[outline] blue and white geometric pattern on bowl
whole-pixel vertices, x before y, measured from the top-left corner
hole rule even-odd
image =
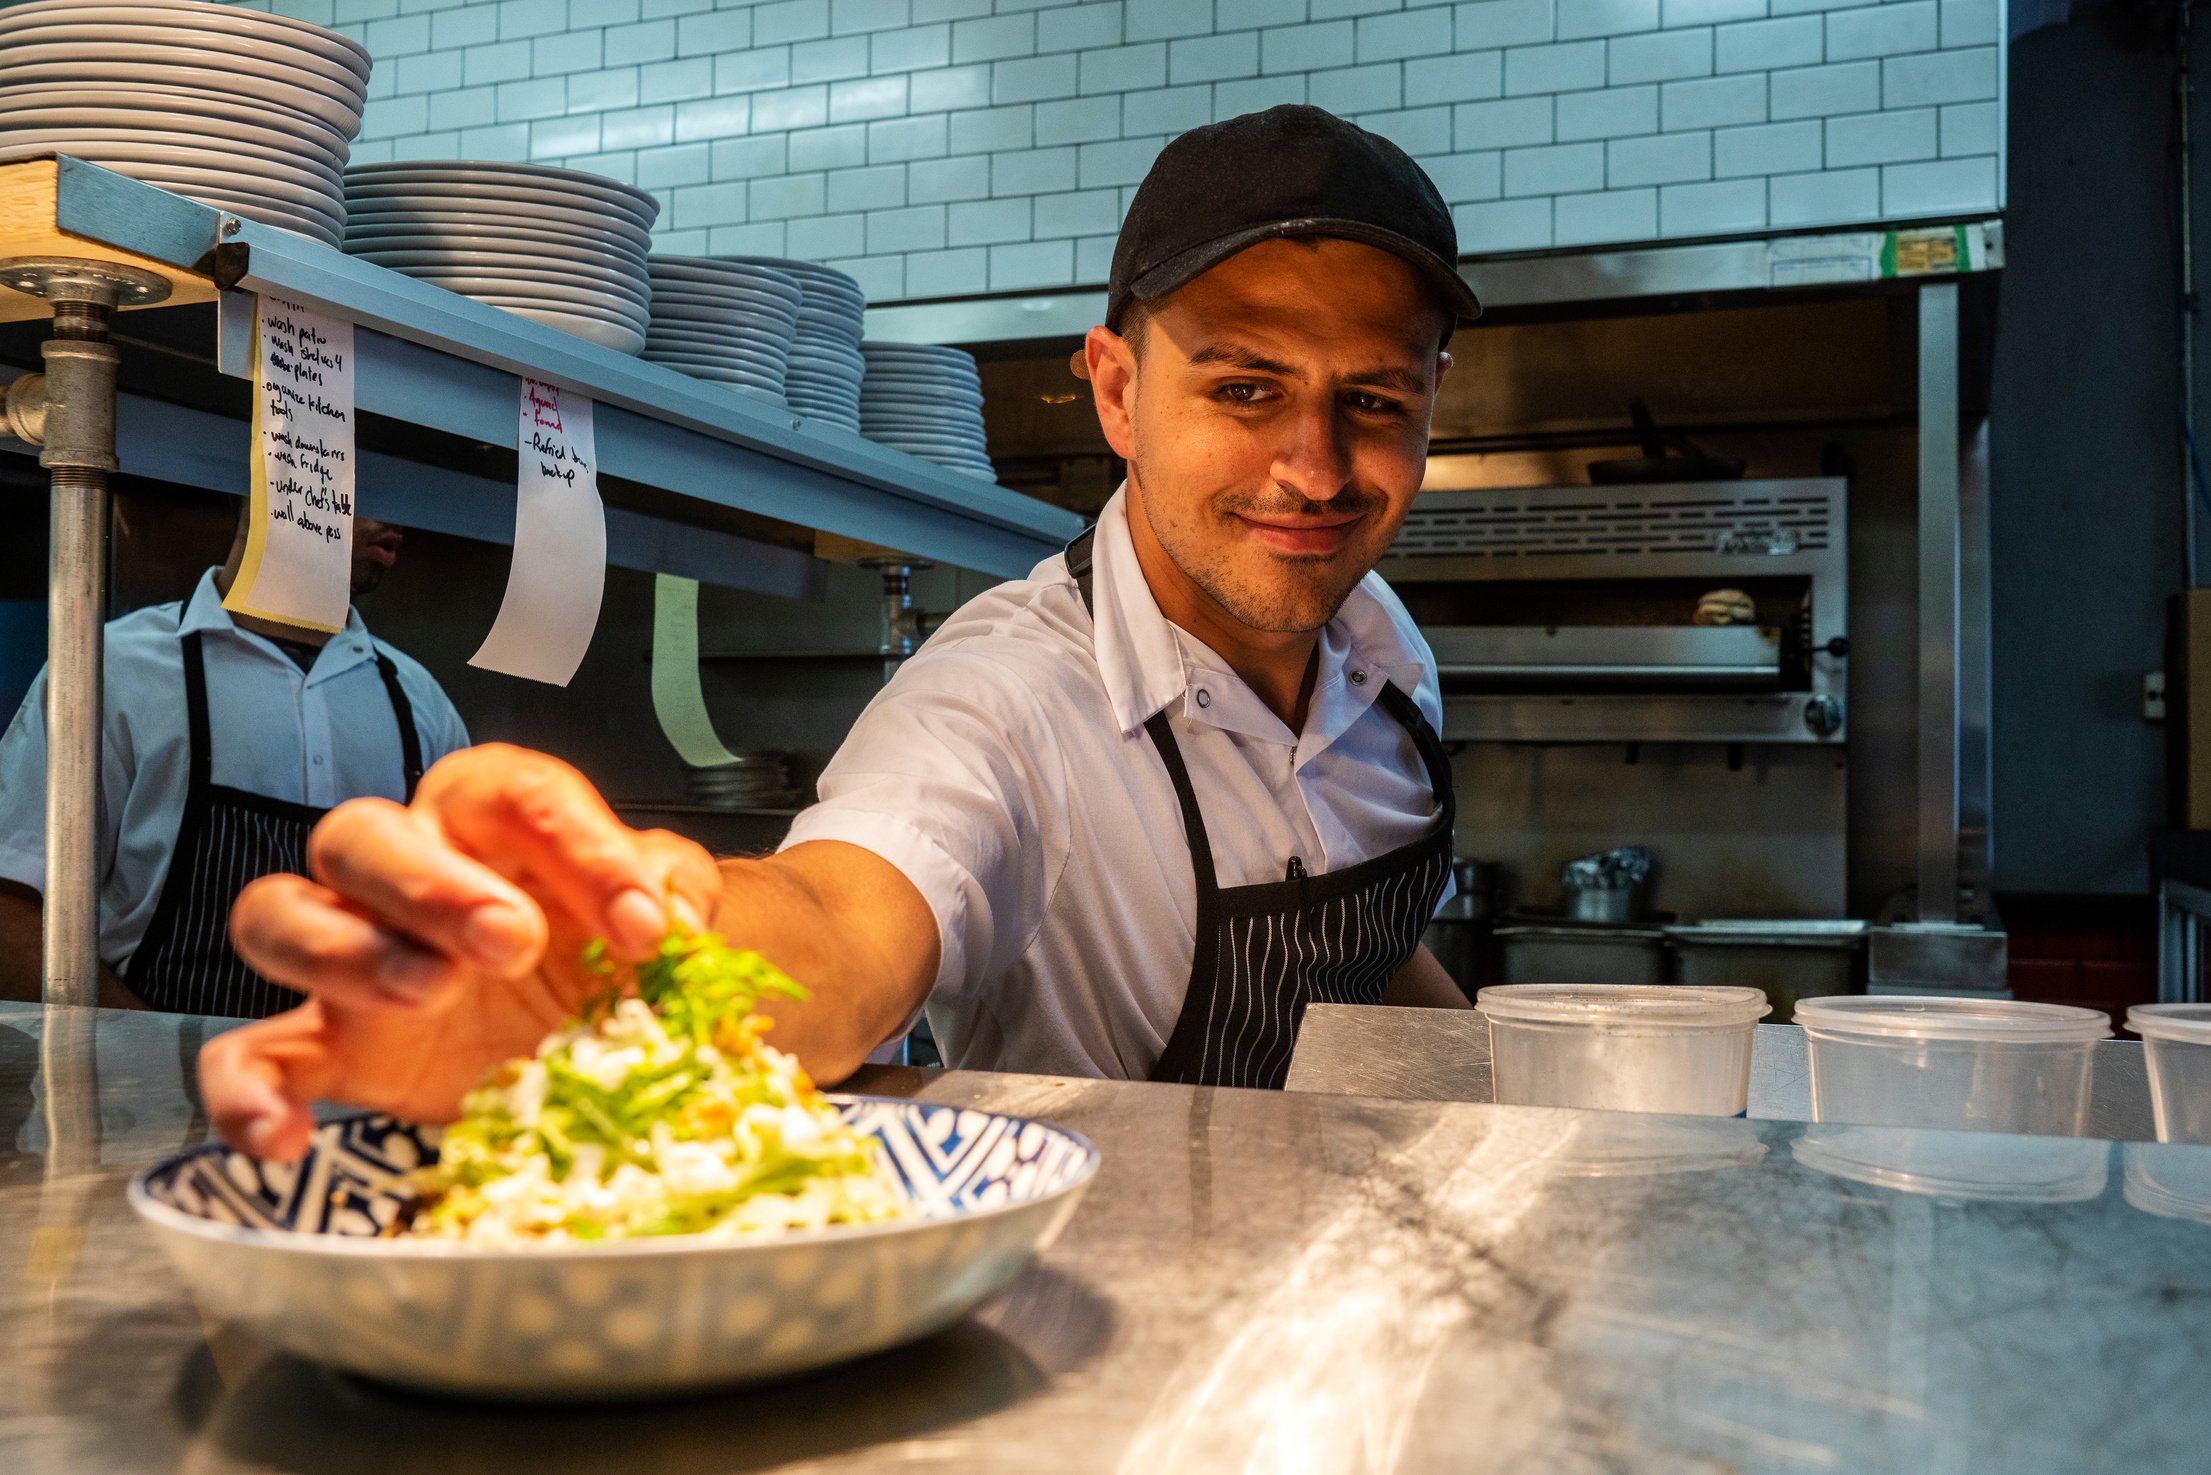
[[[443,1241],[380,1238],[402,1206],[401,1178],[435,1155],[437,1132],[369,1114],[325,1123],[299,1165],[264,1164],[214,1143],[147,1170],[131,1184],[131,1199],[212,1317],[242,1324],[280,1347],[366,1375],[453,1392],[516,1398],[643,1396],[786,1374],[879,1350],[947,1326],[1014,1276],[1057,1236],[1098,1166],[1097,1150],[1079,1136],[1027,1118],[884,1098],[833,1097],[854,1129],[877,1144],[915,1213],[902,1221],[727,1243],[680,1237],[552,1248],[488,1249]]]

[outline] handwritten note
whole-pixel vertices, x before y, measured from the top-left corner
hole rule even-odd
[[[240,571],[223,603],[232,612],[332,632],[344,626],[350,599],[350,566],[356,467],[355,451],[353,325],[266,293],[257,300],[254,425],[248,541]]]
[[[685,763],[699,768],[732,762],[735,756],[720,741],[706,707],[701,681],[697,608],[699,587],[697,581],[667,574],[656,575],[654,635],[651,655],[650,678],[653,707],[664,733]]]
[[[604,593],[606,538],[604,513],[597,486],[592,400],[525,377],[521,382],[519,408],[517,518],[509,580],[495,625],[471,661],[471,665],[560,686],[569,684],[591,641]]]

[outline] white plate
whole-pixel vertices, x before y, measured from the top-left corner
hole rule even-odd
[[[323,121],[350,140],[360,132],[360,111],[321,92],[280,77],[246,71],[155,61],[110,61],[78,56],[73,48],[54,48],[68,53],[69,59],[56,62],[33,61],[0,51],[0,85],[12,86],[53,82],[127,87],[150,84],[214,93],[226,98],[255,100]]]
[[[656,295],[671,303],[706,310],[750,309],[764,311],[795,326],[799,320],[798,311],[787,300],[768,293],[733,286],[712,287],[691,283],[674,282],[648,273]]]
[[[402,225],[438,229],[474,229],[481,225],[528,229],[568,235],[579,230],[615,236],[632,243],[641,256],[649,247],[651,234],[627,213],[603,209],[594,201],[548,197],[512,197],[512,192],[434,190],[426,186],[423,193],[405,196],[374,196],[348,191],[349,214],[367,224]]]
[[[655,320],[648,325],[648,338],[656,350],[692,355],[727,355],[739,357],[781,375],[786,369],[787,359],[779,342],[768,340],[670,334]]]
[[[121,128],[143,121],[153,128],[264,140],[274,147],[294,146],[317,153],[342,167],[351,147],[346,135],[322,122],[283,111],[255,107],[244,100],[223,98],[191,90],[143,87],[133,89],[65,85],[8,87],[0,77],[0,127],[91,124]]]
[[[228,209],[253,219],[277,219],[288,225],[295,224],[320,238],[326,236],[334,246],[342,239],[342,224],[332,206],[308,204],[268,194],[256,187],[258,181],[244,181],[231,175],[223,185],[208,184],[202,179],[186,179],[164,168],[119,161],[107,166],[119,173],[219,209]]]
[[[0,137],[12,140],[23,134],[86,136],[136,144],[224,150],[240,149],[260,157],[309,165],[342,178],[343,156],[328,130],[316,129],[312,138],[253,123],[156,111],[130,111],[109,107],[18,107],[0,102]]]
[[[753,265],[744,261],[724,261],[719,257],[686,257],[668,252],[652,252],[652,270],[686,276],[694,276],[702,281],[735,281],[747,286],[766,285],[777,292],[800,290],[797,277],[771,265]]]
[[[635,323],[642,333],[649,317],[642,304],[614,293],[586,285],[573,285],[521,275],[507,276],[492,274],[426,271],[405,273],[467,296],[485,295],[542,302],[550,306],[589,310]]]
[[[712,340],[736,340],[766,347],[771,344],[778,358],[787,357],[792,341],[788,325],[765,317],[751,317],[735,314],[711,318],[670,311],[656,298],[651,304],[654,329],[667,331],[674,335]]]
[[[671,363],[641,353],[640,361],[657,363],[687,377],[703,381],[753,389],[782,398],[783,387],[779,381],[738,370],[719,369],[713,366]]]
[[[865,382],[874,391],[887,398],[905,397],[919,399],[948,394],[980,400],[983,395],[979,384],[972,382],[934,381],[888,373],[873,365],[867,367]]]
[[[150,135],[134,136],[121,130],[53,129],[21,129],[0,125],[0,153],[17,158],[44,151],[67,153],[90,162],[126,161],[207,169],[219,174],[233,170],[307,189],[333,202],[342,198],[338,168],[296,153],[288,157],[273,157],[264,151],[217,139],[180,143],[154,140]]]
[[[982,397],[973,394],[944,391],[923,395],[908,396],[888,394],[870,380],[863,380],[861,395],[863,404],[886,414],[936,413],[949,411],[979,417],[983,408]]]
[[[560,166],[506,161],[455,160],[404,161],[365,163],[354,168],[353,179],[364,187],[434,183],[517,186],[588,195],[627,212],[649,225],[660,213],[660,202],[649,192],[605,175]]]
[[[518,316],[610,348],[626,355],[635,356],[642,347],[644,335],[625,325],[537,305],[502,303],[490,303]]]
[[[44,24],[48,19],[78,21],[95,14],[99,20],[118,24],[143,21],[159,24],[188,24],[200,30],[286,41],[341,62],[365,80],[370,74],[371,58],[367,48],[343,34],[290,17],[197,0],[139,0],[132,4],[99,4],[96,10],[82,0],[29,0],[0,12],[0,36],[20,27]]]
[[[716,299],[704,299],[668,286],[665,282],[653,281],[652,290],[656,303],[663,304],[670,318],[685,318],[704,324],[713,324],[733,319],[774,324],[785,337],[794,337],[796,332],[796,318],[781,304],[766,298],[729,296]]]
[[[292,42],[219,31],[179,23],[108,23],[107,7],[102,6],[98,21],[13,23],[12,12],[0,11],[0,50],[29,59],[52,60],[51,53],[69,49],[91,57],[141,59],[150,49],[162,60],[224,56],[226,68],[242,61],[257,72],[294,77],[356,107],[364,105],[367,77],[324,54]]]
[[[519,253],[389,249],[374,245],[356,244],[349,246],[349,254],[418,276],[430,271],[473,273],[504,277],[510,276],[560,283],[597,284],[645,303],[649,290],[641,278],[585,254],[567,258],[532,257]]]
[[[390,232],[377,228],[360,230],[348,216],[348,235],[352,250],[379,254],[418,252],[493,258],[516,264],[568,264],[589,265],[619,272],[624,278],[643,287],[645,279],[634,254],[625,246],[603,239],[571,244],[544,238],[484,236],[479,234],[440,236],[435,234]]]
[[[648,332],[644,355],[655,359],[746,372],[783,383],[785,378],[782,368],[771,359],[762,359],[752,355],[724,353],[708,349],[669,344]]]
[[[469,162],[440,164],[400,163],[355,165],[348,173],[348,189],[366,198],[409,197],[423,192],[482,191],[545,198],[568,206],[591,202],[632,219],[642,228],[650,229],[659,214],[659,201],[649,194],[614,180],[577,171],[537,165],[503,165]]]

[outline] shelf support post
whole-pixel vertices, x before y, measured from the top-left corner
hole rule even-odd
[[[9,385],[8,403],[37,403],[38,414],[10,422],[36,433],[50,481],[49,635],[45,717],[47,744],[42,994],[45,1004],[95,1006],[100,998],[98,785],[101,761],[103,640],[111,472],[115,470],[116,350],[108,339],[112,314],[118,305],[141,305],[167,297],[170,283],[154,273],[112,263],[80,259],[25,257],[0,262],[0,284],[44,299],[53,306],[52,335],[41,347],[45,369],[40,385]]]

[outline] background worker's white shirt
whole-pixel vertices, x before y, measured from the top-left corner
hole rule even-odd
[[[1294,735],[1218,655],[1163,617],[1136,561],[1123,491],[1100,515],[1093,559],[1096,632],[1062,556],[979,597],[954,614],[869,706],[822,776],[819,803],[798,817],[784,847],[821,839],[855,843],[889,860],[920,890],[936,915],[943,953],[928,1016],[949,1065],[1140,1079],[1158,1058],[1182,1008],[1194,952],[1195,886],[1179,805],[1144,721],[1166,708],[1191,775],[1222,888],[1283,880],[1293,855],[1313,874],[1337,870],[1418,840],[1434,822],[1436,802],[1414,742],[1375,700],[1385,678],[1410,694],[1433,725],[1441,718],[1433,659],[1410,617],[1380,578],[1369,575],[1321,634],[1317,676],[1304,731]]]
[[[138,947],[159,897],[183,811],[189,776],[189,741],[180,635],[200,630],[207,679],[213,784],[322,809],[361,796],[404,797],[402,748],[389,697],[373,660],[376,649],[390,657],[412,708],[425,766],[468,743],[466,728],[444,692],[419,663],[371,636],[353,610],[305,673],[272,642],[233,625],[208,572],[189,601],[140,609],[106,625],[101,789],[101,959],[117,967]],[[0,876],[44,890],[45,674],[42,670],[0,741]]]

